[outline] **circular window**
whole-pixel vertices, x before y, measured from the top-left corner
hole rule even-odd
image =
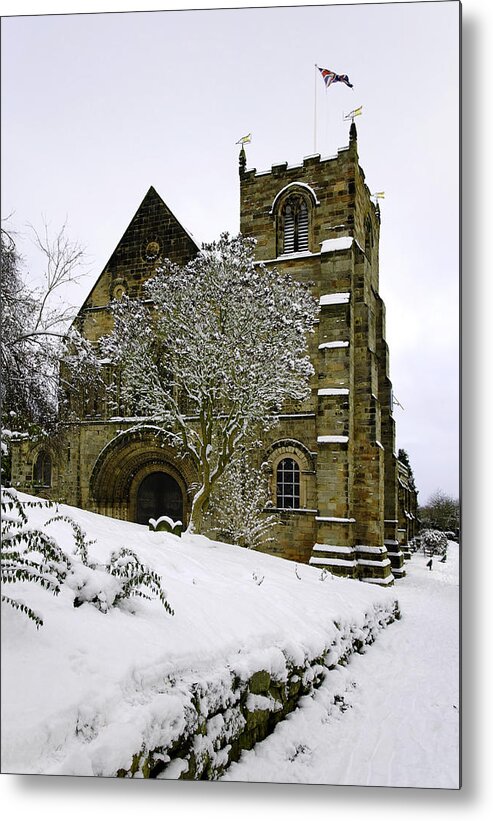
[[[122,277],[118,277],[113,283],[112,292],[112,298],[118,300],[122,298],[126,291],[126,282]]]
[[[155,240],[152,240],[147,243],[145,247],[144,256],[147,261],[153,261],[157,259],[160,253],[160,246],[159,242]]]

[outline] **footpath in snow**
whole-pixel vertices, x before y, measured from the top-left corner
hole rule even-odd
[[[431,572],[426,567],[427,558],[416,553],[406,565],[407,577],[394,585],[402,613],[401,620],[389,626],[363,656],[353,654],[348,665],[331,674],[312,696],[304,698],[299,708],[279,724],[272,735],[230,766],[223,780],[242,781],[437,788],[455,789],[459,787],[459,546],[451,541],[446,564],[435,560]]]

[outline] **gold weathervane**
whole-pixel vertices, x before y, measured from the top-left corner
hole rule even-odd
[[[250,132],[249,134],[241,138],[235,143],[236,145],[241,144],[242,146],[246,144],[246,143],[250,143],[252,138],[252,134]]]
[[[355,116],[356,117],[362,115],[362,112],[363,106],[361,106],[344,115],[343,116],[343,120],[350,120],[354,123]]]

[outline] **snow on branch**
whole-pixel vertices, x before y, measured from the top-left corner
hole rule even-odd
[[[272,425],[286,401],[303,401],[309,394],[309,381],[313,371],[308,352],[307,335],[312,332],[319,308],[309,289],[289,276],[254,263],[254,241],[223,234],[218,242],[205,246],[195,259],[182,268],[167,260],[153,279],[146,283],[144,299],[139,301],[123,298],[113,304],[114,333],[103,341],[101,355],[110,357],[120,371],[122,399],[138,404],[143,416],[158,417],[176,436],[182,451],[193,459],[201,484],[193,500],[191,527],[198,530],[214,484],[220,479],[238,448]],[[199,421],[191,424],[190,417]]]

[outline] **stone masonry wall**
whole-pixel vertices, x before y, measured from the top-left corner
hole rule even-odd
[[[353,124],[348,148],[339,150],[337,156],[324,161],[317,155],[305,158],[300,166],[276,165],[263,174],[245,168],[240,161],[241,204],[241,232],[255,236],[257,258],[309,284],[315,297],[321,301],[319,322],[310,344],[311,358],[315,368],[310,401],[300,409],[315,412],[315,432],[308,426],[300,440],[316,453],[316,538],[310,562],[330,567],[332,572],[359,576],[363,565],[368,576],[391,580],[390,564],[384,543],[396,530],[385,524],[385,518],[394,518],[392,488],[396,486],[393,420],[391,416],[391,385],[388,379],[388,351],[384,338],[384,308],[378,293],[378,249],[380,226],[379,209],[373,203],[358,161],[356,131]],[[284,255],[278,223],[281,203],[292,192],[302,193],[309,205],[308,251]],[[285,511],[283,533],[279,536],[281,548],[287,551],[300,523],[300,513]],[[353,237],[352,244],[338,239]],[[375,551],[370,558],[364,548]]]
[[[271,734],[278,723],[297,707],[302,697],[313,693],[338,665],[346,665],[353,652],[361,652],[374,641],[381,630],[401,616],[396,601],[385,606],[375,607],[374,613],[367,613],[363,627],[334,625],[337,636],[319,656],[296,661],[277,647],[272,649],[275,656],[274,669],[262,668],[251,671],[246,659],[238,668],[234,663],[199,681],[192,678],[173,678],[161,685],[160,692],[180,697],[183,707],[178,714],[175,707],[173,725],[178,729],[166,733],[166,741],[151,748],[145,744],[131,756],[131,764],[118,770],[118,777],[172,778],[186,780],[216,780],[224,773],[231,762],[239,760],[243,750],[248,750]],[[335,693],[333,706],[344,703],[344,693]],[[272,664],[274,654],[267,652]]]

